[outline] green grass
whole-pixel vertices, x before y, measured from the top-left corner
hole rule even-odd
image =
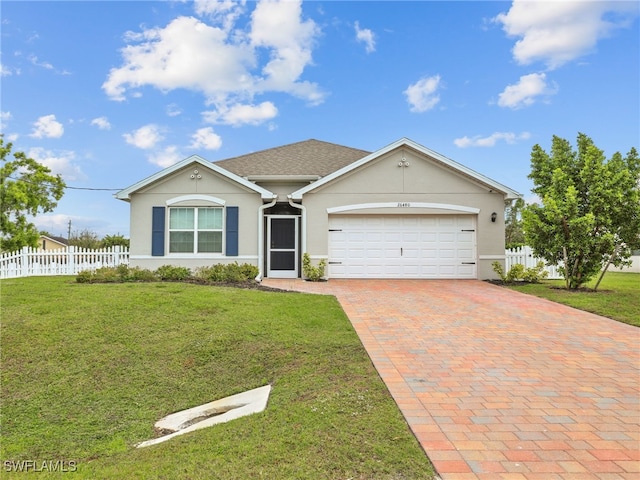
[[[572,291],[564,289],[564,280],[546,280],[539,284],[509,285],[509,288],[564,304],[633,325],[640,326],[640,274],[632,273],[607,272],[596,292],[592,290],[596,280],[586,285],[587,288]]]
[[[433,469],[376,372],[346,316],[334,297],[215,287],[175,283],[125,284],[77,284],[70,276],[5,280],[1,282],[2,439],[0,461],[24,460],[77,462],[74,478],[181,479],[431,479]],[[179,437],[156,446],[135,450],[135,443],[154,437],[153,423],[167,414],[267,384],[273,386],[267,409],[261,413]],[[59,478],[59,474],[38,473],[38,478]],[[3,475],[11,476],[2,464]]]

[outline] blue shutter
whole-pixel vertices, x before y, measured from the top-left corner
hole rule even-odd
[[[238,256],[239,225],[239,207],[235,206],[228,206],[226,209],[226,254],[228,256]]]
[[[152,209],[152,256],[164,256],[165,252],[165,207],[158,207],[154,206]]]

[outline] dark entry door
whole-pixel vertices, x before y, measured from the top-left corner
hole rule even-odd
[[[270,216],[268,219],[268,255],[267,276],[273,278],[298,278],[298,216]]]

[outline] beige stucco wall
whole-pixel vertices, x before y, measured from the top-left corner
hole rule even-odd
[[[131,243],[130,247],[131,265],[154,269],[167,264],[186,266],[191,268],[218,263],[249,263],[257,265],[258,210],[262,203],[260,195],[239,184],[235,183],[213,171],[204,168],[200,165],[195,164],[176,172],[170,176],[131,195],[131,212],[130,221]],[[227,257],[223,254],[167,254],[161,257],[151,257],[152,215],[152,207],[157,206],[169,207],[166,203],[187,195],[202,195],[211,196],[223,201],[226,206],[239,206],[239,234],[238,257]],[[201,200],[184,200],[170,206],[214,206],[219,204]],[[190,178],[195,168],[202,177],[198,180]],[[168,236],[165,236],[165,246],[168,246]]]
[[[447,168],[432,163],[407,149],[392,152],[304,196],[302,204],[306,207],[307,223],[307,251],[313,257],[325,257],[328,253],[328,208],[370,203],[407,204],[411,206],[399,206],[352,211],[359,214],[452,214],[463,213],[446,208],[412,208],[418,203],[442,204],[477,209],[477,270],[479,279],[496,278],[491,266],[492,261],[504,259],[504,196]],[[497,212],[496,223],[491,222],[491,212]],[[397,165],[404,159],[409,164],[406,168]]]

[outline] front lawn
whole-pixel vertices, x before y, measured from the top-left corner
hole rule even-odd
[[[0,283],[2,316],[1,335],[1,414],[3,475],[9,475],[7,466],[29,459],[41,469],[42,462],[65,462],[77,465],[73,478],[187,479],[432,479],[433,469],[371,363],[349,321],[334,297],[170,283],[128,284],[77,284],[70,276],[5,280]],[[181,436],[152,447],[135,449],[134,444],[154,437],[153,423],[164,415],[267,384],[272,384],[271,396],[265,412]],[[38,478],[59,477],[59,473],[38,473]]]
[[[582,289],[574,291],[564,289],[564,280],[546,280],[539,284],[521,284],[509,285],[509,288],[564,304],[633,325],[640,326],[640,274],[632,273],[608,272],[604,277],[597,291],[592,290],[595,280]]]

